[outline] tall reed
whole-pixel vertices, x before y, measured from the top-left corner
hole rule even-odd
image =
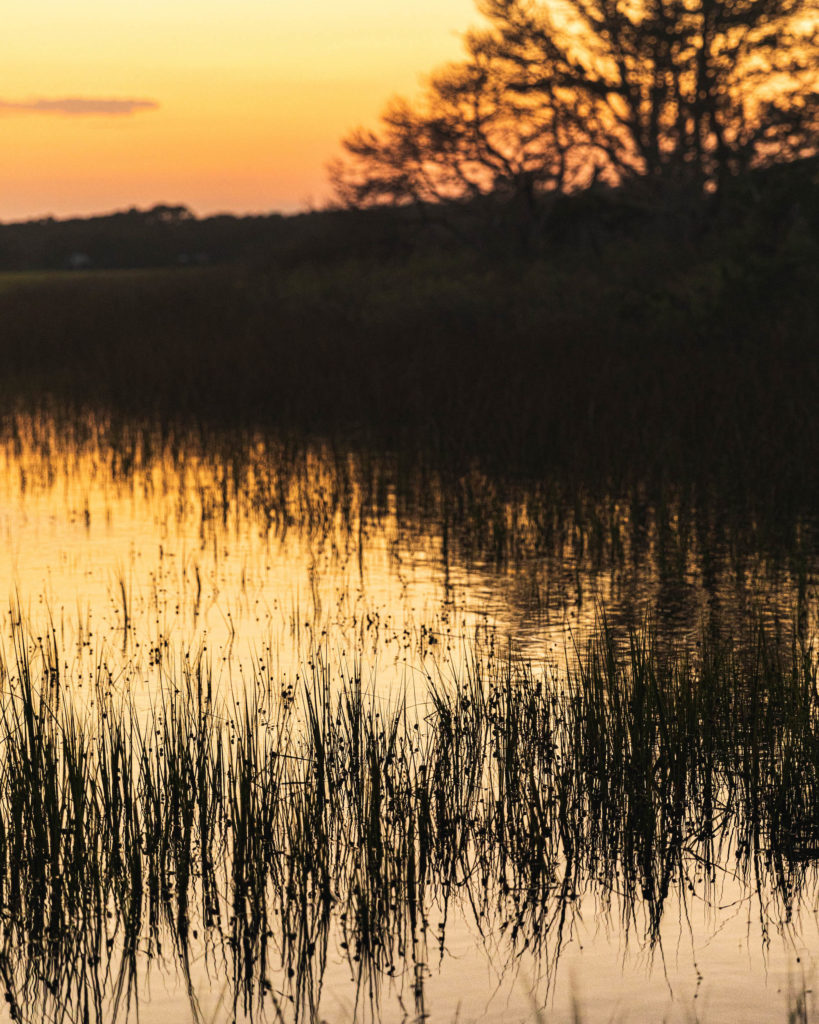
[[[502,934],[509,960],[527,948],[554,971],[578,905],[586,897],[611,916],[643,943],[659,944],[665,910],[697,898],[716,907],[726,884],[757,901],[766,927],[786,927],[804,899],[816,892],[819,843],[819,699],[814,651],[760,629],[730,642],[705,632],[699,646],[677,652],[659,644],[650,628],[619,638],[605,627],[559,672],[538,672],[512,658],[476,649],[461,678],[432,677],[425,698],[376,698],[357,669],[332,669],[326,652],[316,651],[302,689],[260,681],[237,699],[216,698],[206,661],[184,658],[148,711],[114,687],[101,666],[92,695],[81,703],[63,674],[54,637],[32,638],[18,617],[10,656],[0,664],[0,974],[14,1019],[109,1020],[132,1007],[147,962],[176,963],[197,1015],[195,960],[228,983],[234,1013],[312,1018],[318,1013],[327,961],[340,955],[349,961],[361,1013],[377,1017],[384,992],[396,987],[410,993],[418,1014],[425,1012],[425,982],[433,949],[444,950],[447,913],[467,908],[478,926]]]

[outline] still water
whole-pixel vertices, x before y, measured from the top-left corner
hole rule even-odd
[[[194,438],[124,431],[92,417],[80,422],[20,416],[7,424],[0,450],[0,578],[5,589],[1,631],[8,651],[15,623],[25,620],[33,649],[43,635],[54,635],[64,676],[80,701],[103,669],[112,689],[128,693],[147,713],[186,663],[207,661],[216,687],[230,699],[243,694],[259,675],[299,687],[317,650],[339,675],[355,665],[369,692],[386,703],[399,692],[422,704],[429,676],[457,686],[480,651],[506,652],[530,665],[532,673],[558,677],[603,619],[616,631],[652,619],[672,645],[686,645],[706,621],[730,628],[753,606],[771,623],[796,623],[809,635],[815,624],[811,569],[715,531],[684,504],[642,508],[638,498],[556,504],[524,494],[500,509],[485,481],[466,481],[472,504],[452,518],[436,484],[421,496],[384,470],[376,474],[358,458],[317,445],[299,450],[247,437],[213,453]],[[482,905],[472,886],[432,898],[421,935],[397,972],[364,980],[338,920],[328,923],[326,961],[302,967],[315,990],[311,1009],[319,1019],[545,1020],[568,1021],[785,1020],[789,998],[811,988],[816,965],[819,886],[808,864],[799,907],[782,914],[771,895],[731,868],[733,849],[727,839],[716,877],[685,877],[651,938],[644,909],[590,883],[566,901],[548,943],[520,939],[500,900]],[[206,935],[192,941],[189,968],[181,973],[172,949],[140,963],[133,1001],[115,996],[113,974],[100,982],[105,1012],[136,1013],[141,1021],[258,1019],[259,1007],[243,1009],[226,956]],[[271,954],[267,971],[275,998],[267,1008],[270,1019],[294,1018],[300,1003],[289,994],[293,969]]]

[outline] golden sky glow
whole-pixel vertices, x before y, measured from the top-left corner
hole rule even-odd
[[[143,0],[133,3],[103,0],[29,0],[5,5],[0,40],[0,140],[0,220],[94,212],[165,202],[184,202],[197,212],[295,210],[327,198],[324,163],[338,152],[338,139],[358,124],[373,124],[390,95],[414,93],[423,74],[460,53],[459,35],[477,20],[473,0]],[[104,105],[98,114],[93,101],[155,101],[157,109],[142,108],[128,114]]]

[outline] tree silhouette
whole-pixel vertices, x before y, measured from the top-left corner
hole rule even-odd
[[[384,113],[380,132],[359,130],[342,141],[347,157],[330,168],[338,197],[347,205],[510,199],[532,211],[543,193],[571,191],[601,176],[611,184],[639,181],[662,193],[675,189],[691,195],[721,189],[732,179],[753,168],[815,155],[819,149],[819,0],[482,0],[480,8],[489,26],[466,36],[467,59],[433,74],[421,104],[394,101]]]
[[[486,0],[484,8],[497,31],[484,37],[486,47],[496,47],[519,71],[511,87],[549,102],[559,88],[579,129],[592,134],[605,169],[619,179],[635,176],[714,187],[752,167],[815,154],[819,137],[819,5],[813,0],[570,0],[560,4],[532,4],[522,0]]]
[[[512,203],[531,213],[541,192],[571,188],[576,168],[567,158],[575,143],[561,105],[544,103],[541,94],[517,88],[518,69],[497,46],[488,46],[485,39],[476,35],[466,38],[467,59],[442,68],[430,77],[423,101],[415,107],[403,99],[394,100],[383,113],[381,132],[359,129],[343,141],[349,160],[332,163],[330,173],[338,195],[346,205],[360,206],[386,202],[436,204],[458,201]]]

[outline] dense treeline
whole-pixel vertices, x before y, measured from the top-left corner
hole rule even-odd
[[[520,219],[508,216],[489,217],[483,200],[448,207],[432,202],[364,209],[335,208],[288,216],[277,214],[241,217],[226,214],[200,219],[184,206],[159,205],[147,210],[133,209],[102,216],[61,220],[50,218],[0,225],[0,272],[195,267],[233,264],[274,272],[296,265],[341,263],[352,258],[382,262],[441,250],[493,262],[522,256],[561,259],[571,252],[580,254],[583,272],[599,273],[607,246],[624,244],[649,250],[662,236],[704,253],[726,230],[747,255],[749,247],[759,254],[777,251],[788,238],[816,239],[819,234],[819,160],[811,158],[756,171],[719,194],[699,201],[658,206],[630,190],[599,183],[570,195],[553,195],[541,206],[536,224],[527,221],[522,234]]]
[[[230,263],[268,265],[303,258],[333,258],[343,252],[371,250],[399,244],[400,225],[408,219],[405,214],[390,215],[387,211],[361,214],[332,210],[286,216],[274,213],[256,216],[218,215],[200,219],[184,206],[159,205],[147,210],[132,209],[99,216],[61,220],[52,218],[0,224],[0,271],[72,270],[202,266]]]

